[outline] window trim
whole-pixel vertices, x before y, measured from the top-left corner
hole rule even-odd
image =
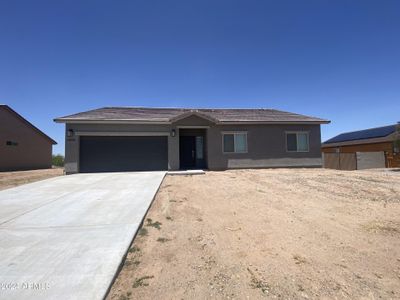
[[[223,131],[221,135],[222,137],[222,153],[225,154],[244,154],[248,153],[248,135],[247,131]],[[236,152],[235,146],[236,134],[244,134],[246,139],[246,151]],[[234,137],[234,151],[232,152],[225,152],[224,145],[224,135],[233,135]]]
[[[310,132],[308,131],[285,131],[285,140],[286,152],[293,153],[306,153],[310,152],[310,142],[309,138],[310,136]],[[307,149],[309,150],[298,150],[298,134],[306,134],[307,136]],[[296,143],[297,149],[295,150],[288,150],[287,137],[288,134],[296,134]]]

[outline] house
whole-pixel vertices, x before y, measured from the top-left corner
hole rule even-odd
[[[66,132],[65,168],[67,173],[146,170],[164,170],[197,169],[222,170],[232,168],[295,167],[322,167],[321,153],[320,124],[330,123],[323,119],[270,109],[200,109],[166,108],[114,107],[106,107],[58,118],[54,122],[66,123]]]
[[[395,142],[400,136],[397,131],[398,124],[356,131],[344,133],[338,135],[326,141],[322,145],[322,150],[324,158],[324,167],[328,168],[349,170],[375,168],[394,167],[400,167],[400,154],[398,142]]]
[[[0,105],[0,171],[9,171],[52,168],[52,145],[56,144],[56,142],[33,125],[7,105]]]

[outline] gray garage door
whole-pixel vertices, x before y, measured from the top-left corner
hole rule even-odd
[[[168,164],[168,156],[167,137],[109,137],[87,136],[80,137],[80,172],[108,172],[131,171],[144,171],[167,170]]]

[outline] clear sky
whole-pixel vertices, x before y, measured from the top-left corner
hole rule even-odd
[[[64,153],[64,125],[53,123],[53,118],[104,106],[222,107],[250,107],[275,108],[330,119],[333,123],[321,126],[323,141],[341,132],[389,124],[400,121],[400,1],[396,0],[346,0],[240,1],[230,0],[172,1],[133,0],[95,1],[40,1],[0,0],[0,103],[7,104],[60,143],[54,147],[54,153]]]

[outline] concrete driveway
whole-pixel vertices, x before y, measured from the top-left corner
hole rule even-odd
[[[165,175],[165,172],[133,172],[131,173],[114,173],[80,174],[58,177],[6,190],[0,192],[0,299],[100,299],[104,297],[133,238],[153,199]]]

